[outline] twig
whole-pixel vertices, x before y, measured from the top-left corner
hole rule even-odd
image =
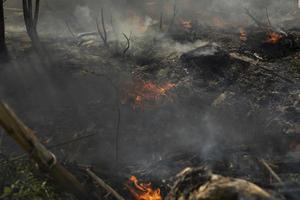
[[[102,32],[99,25],[99,15],[96,19],[96,22],[97,28],[99,35],[103,42],[106,47],[109,47],[107,40],[107,33],[105,23],[104,16],[104,12],[103,8],[101,8],[101,12],[100,13],[101,18]]]
[[[68,30],[74,39],[78,41],[79,43],[79,40],[76,36],[76,35],[72,30],[68,22],[66,21],[65,20],[65,24]]]
[[[115,91],[116,95],[116,102],[115,100],[117,116],[116,121],[116,126],[115,143],[115,158],[117,164],[119,161],[119,155],[120,149],[119,151],[120,139],[120,130],[121,116],[120,99],[119,95],[119,91],[118,87],[114,84],[113,80],[105,75],[106,74],[101,74],[93,71],[85,70],[85,72],[93,75],[105,78],[106,80],[110,82],[112,86]]]
[[[123,35],[125,38],[127,42],[126,48],[123,50],[123,57],[129,49],[130,47],[130,40],[126,34],[124,32]]]
[[[74,39],[78,42],[80,42],[80,40],[72,30],[72,29],[67,20],[63,19],[62,20],[66,26],[67,28],[67,29]],[[49,6],[48,1],[45,1],[45,4],[47,8],[50,12],[56,16],[58,16],[58,13],[57,13]]]
[[[263,23],[256,19],[247,8],[245,8],[246,14],[257,24],[260,28],[265,29],[264,25],[263,24]]]
[[[294,84],[296,82],[292,80],[277,73],[265,66],[259,65],[259,62],[253,59],[243,55],[241,55],[237,53],[230,53],[230,55],[231,57],[253,65],[257,67],[274,75],[287,82]]]
[[[266,14],[268,22],[270,29],[272,29],[272,25],[269,17],[268,9],[266,7]]]
[[[276,180],[278,182],[281,184],[283,184],[283,181],[282,180],[270,166],[264,159],[261,159],[259,160],[262,164],[270,173]]]
[[[109,185],[106,183],[99,177],[93,172],[89,169],[86,169],[86,171],[88,174],[95,182],[109,193],[113,195],[117,200],[125,200],[125,198],[123,197],[117,192]]]

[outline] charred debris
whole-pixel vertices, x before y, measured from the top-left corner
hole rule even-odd
[[[0,140],[0,199],[86,199],[183,200],[187,199],[208,200],[294,200],[300,199],[300,95],[299,91],[300,55],[300,32],[297,28],[274,25],[266,8],[266,20],[260,20],[247,8],[243,13],[252,23],[243,27],[228,23],[217,17],[210,22],[181,17],[178,6],[174,5],[170,16],[161,12],[151,24],[142,23],[142,19],[137,20],[137,31],[121,32],[117,26],[116,19],[108,14],[105,8],[99,9],[94,19],[94,32],[80,31],[73,20],[59,19],[69,36],[55,39],[38,34],[39,14],[47,11],[50,16],[58,15],[50,2],[40,10],[40,1],[23,0],[23,10],[12,10],[23,13],[28,40],[24,30],[15,34],[10,30],[5,33],[3,15],[0,8],[0,53],[6,57],[1,63],[2,71],[0,93],[3,97],[0,106],[0,124],[2,128]],[[48,115],[29,103],[33,99],[16,88],[19,84],[14,84],[11,89],[4,88],[13,82],[11,66],[18,66],[29,61],[30,56],[37,60],[32,65],[43,65],[48,78],[53,81],[55,94],[69,93],[65,91],[78,81],[91,86],[101,80],[111,89],[102,96],[93,95],[89,100],[79,94],[80,106],[66,103],[61,108],[53,107],[59,110],[58,114],[49,113],[52,121],[32,119],[25,113],[39,112]],[[72,133],[77,130],[66,126],[85,127],[93,117],[104,122],[99,122],[81,133]],[[77,106],[89,114],[89,119],[76,118]],[[155,122],[142,126],[129,120],[142,121],[150,119]],[[175,132],[183,126],[185,136],[163,132]],[[98,116],[109,112],[100,112],[105,107],[114,113],[106,115],[107,119]],[[71,133],[64,136],[56,136],[54,132],[63,130]],[[106,95],[115,97],[109,99],[110,107],[102,98]],[[37,91],[46,90],[42,81]],[[140,156],[144,159],[141,163],[132,158]],[[77,152],[74,160],[70,158],[75,148]],[[20,49],[16,51],[15,44],[21,44]],[[144,132],[140,137],[133,132]],[[293,21],[300,21],[295,14]],[[98,162],[96,154],[102,154]],[[16,114],[10,107],[16,107]],[[38,118],[42,116],[32,114]],[[196,134],[185,133],[190,131]]]

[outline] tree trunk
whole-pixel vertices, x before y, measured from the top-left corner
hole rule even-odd
[[[2,60],[2,56],[6,56],[6,52],[5,37],[5,28],[4,15],[4,11],[3,0],[0,0],[0,60],[1,58],[0,62]]]

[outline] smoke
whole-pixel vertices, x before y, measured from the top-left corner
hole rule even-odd
[[[89,163],[114,162],[116,125],[116,113],[114,89],[108,81],[102,78],[91,76],[81,77],[81,74],[72,72],[48,77],[48,71],[41,70],[41,63],[34,62],[37,58],[25,55],[31,59],[19,60],[18,65],[27,64],[21,68],[8,68],[1,75],[0,93],[14,105],[37,132],[55,138],[54,141],[65,140],[68,136],[92,133],[99,133],[98,137],[82,142],[81,146],[71,145],[63,150],[75,160]],[[245,8],[251,10],[258,18],[263,19],[267,16],[264,9],[268,8],[272,22],[280,22],[283,16],[288,14],[297,8],[297,2],[284,0],[202,0],[163,1],[156,4],[150,4],[145,1],[90,1],[58,0],[47,2],[48,6],[42,3],[39,32],[42,36],[46,34],[55,39],[59,37],[70,38],[71,34],[66,25],[66,21],[76,35],[83,32],[96,32],[94,39],[98,40],[96,23],[100,10],[104,8],[104,17],[109,39],[124,41],[122,33],[132,37],[133,50],[140,42],[135,42],[134,37],[140,37],[142,41],[148,41],[159,38],[159,53],[168,54],[175,52],[179,55],[208,43],[201,40],[194,42],[179,43],[172,40],[159,31],[158,26],[162,12],[164,25],[168,26],[172,19],[174,4],[176,5],[176,19],[192,19],[202,23],[211,23],[212,17],[217,17],[231,24],[239,26],[251,21],[245,14]],[[120,155],[123,162],[143,162],[147,160],[158,160],[166,153],[180,149],[197,152],[203,157],[209,157],[210,153],[216,146],[238,144],[248,139],[256,142],[252,133],[253,129],[258,128],[259,117],[251,123],[245,121],[241,124],[241,118],[236,119],[236,113],[247,113],[246,100],[241,98],[242,105],[234,111],[223,113],[214,113],[208,105],[219,95],[213,92],[200,92],[196,94],[189,94],[182,100],[173,104],[144,110],[134,110],[127,105],[121,106]],[[106,70],[111,67],[106,60],[101,68],[93,62],[93,66]],[[127,72],[122,61],[115,61],[119,68]],[[8,1],[9,6],[20,6],[20,1]],[[72,66],[67,63],[64,69]],[[74,47],[79,54],[84,54]],[[11,22],[11,27],[17,26]],[[246,109],[240,111],[241,107]],[[75,60],[78,58],[70,57]]]

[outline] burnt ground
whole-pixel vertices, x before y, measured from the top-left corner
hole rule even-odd
[[[47,49],[51,62],[46,62],[35,53],[25,32],[9,32],[7,41],[11,57],[10,63],[1,64],[0,83],[0,91],[1,99],[8,103],[29,126],[36,131],[41,140],[62,160],[72,166],[91,165],[99,175],[118,188],[122,194],[129,194],[121,185],[130,175],[135,175],[158,184],[165,188],[164,192],[168,191],[166,181],[187,166],[208,166],[215,172],[223,175],[247,179],[267,188],[274,188],[273,182],[265,172],[257,167],[256,159],[265,159],[274,165],[279,176],[286,182],[299,183],[299,123],[300,119],[299,112],[300,95],[299,90],[300,55],[297,49],[280,56],[266,57],[261,60],[254,56],[250,49],[244,50],[245,44],[240,41],[238,31],[211,28],[206,34],[202,28],[190,30],[181,29],[174,35],[153,36],[150,34],[141,38],[134,38],[132,47],[126,55],[120,56],[113,50],[108,50],[99,43],[97,37],[83,38],[83,42],[78,43],[77,39],[66,37],[60,38],[41,36],[41,40]],[[122,102],[122,97],[127,95],[127,83],[138,84],[136,78],[159,84],[167,82],[177,85],[167,93],[173,100],[167,98],[162,101],[146,102],[141,106],[134,107],[134,99],[128,98]],[[221,58],[220,62],[203,66],[202,59],[198,65],[191,57],[183,59],[182,55],[200,46],[209,45],[213,42],[217,43],[221,52],[226,52],[212,59]],[[2,133],[1,153],[13,157],[23,153]],[[256,65],[231,57],[228,53],[239,53],[259,61]],[[75,140],[85,136],[88,138]]]

